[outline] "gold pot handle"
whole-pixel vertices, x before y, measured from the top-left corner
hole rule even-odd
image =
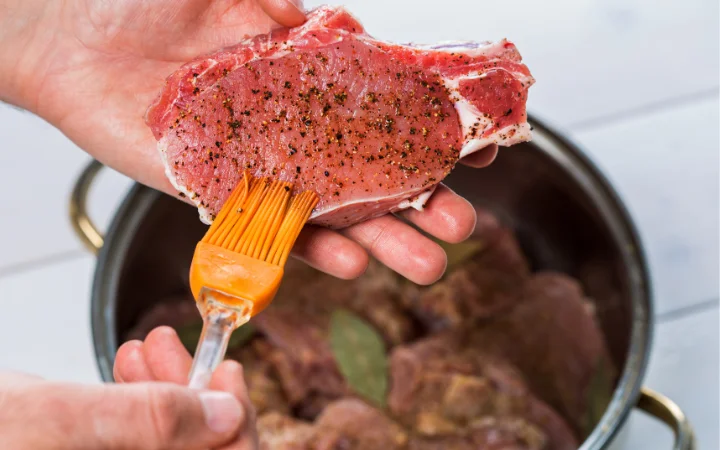
[[[669,426],[673,430],[675,437],[675,441],[673,450],[695,450],[696,446],[694,431],[686,416],[676,403],[663,395],[647,388],[643,388],[638,399],[637,407],[652,416],[660,420]]]
[[[97,254],[103,246],[104,238],[87,214],[86,204],[89,190],[97,174],[104,166],[96,160],[92,160],[83,170],[76,182],[72,191],[69,208],[70,219],[74,230],[82,242],[92,253]]]

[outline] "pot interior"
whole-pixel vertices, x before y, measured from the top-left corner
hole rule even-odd
[[[616,367],[625,368],[619,380],[628,379],[630,370],[637,379],[644,366],[649,304],[647,273],[631,223],[610,188],[578,151],[536,123],[535,141],[502,150],[492,166],[481,170],[458,166],[445,183],[476,205],[494,212],[503,223],[513,228],[534,270],[550,270],[563,272],[579,280],[588,296],[594,301],[598,317]],[[102,376],[110,382],[113,357],[126,332],[153,303],[186,290],[188,271],[195,245],[207,228],[200,222],[195,208],[145,187],[137,186],[129,195],[108,233],[96,276],[93,304],[93,327]],[[621,397],[626,399],[635,395],[638,385],[626,387]],[[627,412],[625,408],[608,419],[618,421]],[[643,353],[638,359],[627,358],[638,349]],[[645,324],[640,329],[633,325],[639,322]]]

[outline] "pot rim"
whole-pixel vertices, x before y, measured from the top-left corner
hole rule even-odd
[[[550,127],[546,122],[529,113],[528,121],[535,128],[533,142],[568,171],[601,212],[622,254],[622,259],[629,274],[632,303],[632,320],[627,356],[611,400],[599,422],[581,446],[579,450],[592,450],[604,448],[610,443],[638,401],[649,357],[654,324],[651,280],[645,252],[639,234],[628,210],[617,193],[603,173],[581,149],[556,126]],[[102,381],[113,382],[113,362],[117,348],[115,316],[115,294],[118,290],[119,276],[117,265],[124,261],[131,241],[137,228],[157,198],[165,194],[135,182],[113,217],[102,246],[97,255],[97,264],[93,280],[90,317],[94,351]]]
[[[569,171],[586,189],[587,194],[601,211],[616,239],[624,233],[627,238],[618,240],[618,246],[622,252],[623,260],[629,273],[632,304],[632,322],[626,360],[612,397],[601,419],[596,425],[590,435],[586,437],[579,450],[594,450],[606,448],[616,436],[622,425],[641,397],[642,384],[649,360],[654,328],[654,309],[652,283],[646,253],[639,233],[629,211],[619,195],[603,172],[581,148],[558,126],[550,127],[546,122],[529,114],[529,121],[537,129],[542,130],[550,145],[557,146],[554,160],[568,169],[582,165],[584,172]],[[565,157],[570,155],[576,160],[574,165]],[[540,146],[545,152],[549,149]]]

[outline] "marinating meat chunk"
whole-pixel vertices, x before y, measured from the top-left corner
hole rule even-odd
[[[481,347],[485,353],[505,359],[517,367],[524,376],[531,390],[539,395],[565,417],[579,434],[585,428],[586,412],[592,379],[602,363],[612,379],[614,371],[603,336],[592,309],[592,305],[584,295],[581,286],[570,277],[556,273],[539,273],[527,282],[522,291],[523,300],[508,314],[500,316],[471,328],[468,338],[470,345]]]
[[[522,298],[519,294],[521,287],[530,275],[529,266],[511,230],[506,228],[488,230],[481,235],[473,237],[471,243],[480,247],[475,255],[470,257],[458,267],[454,268],[440,281],[429,287],[422,287],[407,283],[402,298],[406,305],[427,328],[433,331],[455,328],[470,320],[488,318],[507,310],[516,305]]]
[[[396,347],[391,356],[391,387],[388,398],[389,409],[398,420],[418,435],[432,440],[441,437],[466,435],[472,431],[478,418],[490,417],[511,421],[522,420],[538,430],[534,435],[542,436],[534,441],[548,440],[549,449],[577,449],[577,442],[571,430],[554,410],[539,399],[529,390],[520,372],[501,358],[486,355],[480,345],[468,345],[465,332],[453,330],[404,346]]]

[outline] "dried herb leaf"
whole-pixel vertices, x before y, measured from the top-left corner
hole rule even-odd
[[[485,243],[482,239],[476,238],[471,238],[463,242],[455,244],[451,244],[434,238],[432,239],[441,246],[445,251],[447,255],[447,266],[446,273],[449,273],[466,261],[485,248]]]
[[[379,333],[363,320],[348,311],[342,310],[335,310],[331,318],[330,329],[330,344],[339,369],[351,388],[358,394],[381,407],[385,406],[386,395],[388,384],[388,369],[386,351],[383,341]]]
[[[595,370],[588,386],[588,398],[584,430],[587,437],[591,433],[602,417],[613,395],[615,372],[612,363],[601,356],[596,365]]]
[[[177,328],[176,331],[181,341],[187,350],[193,355],[197,348],[198,342],[202,331],[203,321],[196,321]],[[228,349],[237,347],[245,343],[254,335],[256,330],[254,328],[249,322],[234,331],[229,339]]]

